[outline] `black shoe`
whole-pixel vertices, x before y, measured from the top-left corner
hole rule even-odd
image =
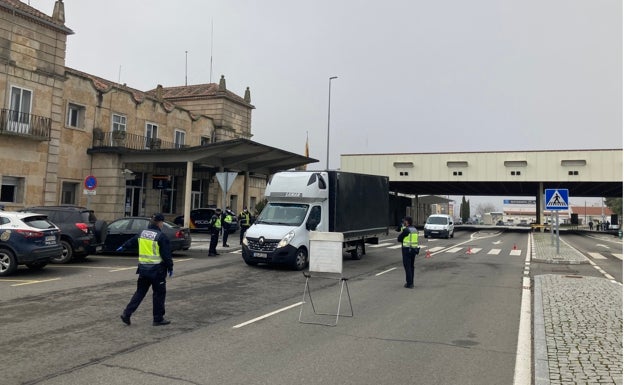
[[[153,326],[162,326],[167,325],[171,323],[171,321],[164,319],[160,321],[155,321],[153,322]]]
[[[231,247],[227,244],[224,244],[223,247]]]
[[[410,288],[411,289],[415,287],[412,285],[408,285],[407,283],[403,286],[406,288]]]
[[[218,254],[214,253],[208,253],[208,256],[215,256]]]
[[[127,325],[131,325],[131,322],[130,317],[126,316],[122,314],[120,317],[123,323]]]

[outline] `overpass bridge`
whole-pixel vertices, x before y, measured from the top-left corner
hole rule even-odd
[[[536,212],[540,214],[539,223],[543,223],[544,190],[557,188],[568,189],[570,197],[623,197],[623,154],[622,149],[604,149],[598,150],[509,151],[477,152],[413,153],[369,154],[341,154],[341,170],[345,171],[389,176],[390,191],[412,195],[509,196],[527,196],[534,197],[537,203]]]

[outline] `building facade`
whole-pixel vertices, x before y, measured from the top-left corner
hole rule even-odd
[[[250,141],[252,106],[249,88],[243,98],[227,90],[223,75],[219,83],[167,88],[160,86],[145,92],[67,67],[65,63],[67,38],[74,32],[65,25],[63,0],[57,0],[51,17],[18,0],[0,0],[0,90],[1,119],[0,128],[0,204],[7,210],[18,210],[35,205],[77,204],[94,209],[101,219],[110,220],[126,215],[149,215],[154,212],[163,212],[170,220],[194,208],[214,205],[240,211],[244,205],[252,208],[262,198],[270,172],[305,164],[309,159]],[[225,195],[216,176],[220,173],[235,175],[234,182]],[[239,160],[259,153],[271,155],[255,164]],[[236,148],[239,161],[227,163]],[[272,161],[278,166],[268,167]]]

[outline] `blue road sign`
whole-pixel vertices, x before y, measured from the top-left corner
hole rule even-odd
[[[567,210],[569,205],[569,198],[568,189],[545,189],[545,201],[546,203],[545,208],[548,210]]]
[[[94,175],[90,175],[86,177],[84,181],[84,186],[85,186],[87,190],[94,190],[97,186],[97,180]]]

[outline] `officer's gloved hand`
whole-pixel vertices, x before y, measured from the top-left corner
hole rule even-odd
[[[171,278],[173,275],[173,268],[169,268],[171,269],[168,269],[168,276]]]
[[[123,246],[121,246],[116,249],[117,252],[121,252],[123,250]]]

